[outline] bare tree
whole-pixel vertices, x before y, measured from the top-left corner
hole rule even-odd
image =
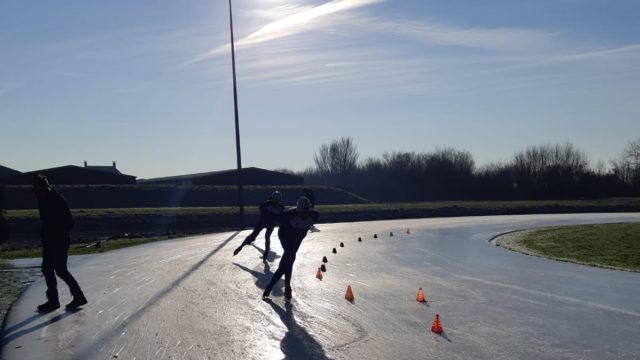
[[[314,155],[314,161],[317,169],[320,174],[325,175],[341,176],[354,172],[357,168],[357,163],[359,156],[356,146],[352,138],[348,137],[341,137],[340,139],[332,142],[328,145],[324,144],[320,146],[318,153]]]
[[[636,140],[628,143],[619,159],[612,161],[613,172],[624,182],[630,184],[640,182],[640,137]]]
[[[631,141],[627,146],[624,151],[624,156],[629,163],[636,169],[640,168],[640,137],[634,141]]]
[[[530,146],[525,151],[517,153],[514,157],[513,164],[519,173],[528,176],[538,176],[543,175],[551,169],[556,169],[566,173],[579,174],[587,171],[589,162],[588,158],[584,152],[578,149],[569,143],[562,145],[558,144],[552,145]]]

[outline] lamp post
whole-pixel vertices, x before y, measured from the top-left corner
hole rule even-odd
[[[237,92],[236,77],[235,62],[234,39],[233,29],[232,8],[231,0],[229,0],[229,13],[230,25],[231,47],[232,64],[233,84],[234,105],[235,121],[236,148],[237,160],[237,176],[239,200],[239,205],[240,227],[241,231],[245,227],[244,220],[243,188],[241,156],[238,109]]]

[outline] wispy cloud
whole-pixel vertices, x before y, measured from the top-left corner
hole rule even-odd
[[[360,27],[367,31],[384,33],[417,40],[429,45],[455,46],[462,47],[503,51],[508,50],[536,49],[548,45],[556,34],[535,29],[517,28],[503,28],[461,27],[434,21],[387,21],[375,18],[362,18],[353,24]]]
[[[516,70],[536,67],[547,66],[560,63],[577,62],[583,62],[601,60],[623,60],[632,56],[636,56],[640,55],[640,44],[635,44],[626,46],[595,50],[577,51],[561,53],[557,52],[546,53],[542,53],[531,56],[524,57],[508,66],[500,70]]]
[[[278,39],[313,29],[319,20],[330,15],[382,2],[386,0],[335,0],[324,4],[313,7],[305,7],[281,19],[269,23],[258,30],[235,42],[235,47],[241,47],[261,43]],[[225,44],[186,62],[188,64],[198,62],[221,54],[228,51],[230,44]]]
[[[605,49],[579,52],[568,54],[564,54],[549,56],[545,59],[538,62],[540,64],[558,62],[577,61],[599,59],[609,59],[630,54],[631,53],[638,53],[640,50],[640,44],[638,44]]]
[[[546,84],[571,81],[592,76],[588,69],[598,68],[600,60],[620,60],[627,64],[639,53],[640,45],[604,48],[593,46],[584,41],[577,43],[560,32],[526,27],[493,27],[485,25],[462,26],[439,19],[395,19],[387,15],[374,17],[361,11],[366,7],[386,0],[335,0],[316,6],[285,4],[266,9],[246,10],[242,15],[268,23],[259,29],[238,40],[236,46],[244,49],[239,59],[240,77],[246,86],[307,86],[313,84],[331,83],[354,89],[424,93],[432,91],[442,93],[447,90],[459,92],[490,88],[496,91],[518,87],[542,87]],[[225,44],[188,61],[184,65],[206,60],[221,61],[220,55],[229,53],[229,44]],[[570,71],[553,66],[582,61],[588,66]],[[542,71],[531,71],[526,68],[549,66]]]

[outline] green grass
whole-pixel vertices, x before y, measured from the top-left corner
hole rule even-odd
[[[112,250],[153,242],[186,236],[179,234],[151,237],[131,238],[127,238],[102,241],[100,247],[94,246],[88,246],[95,244],[95,242],[79,243],[73,243],[70,248],[69,255],[74,255],[93,254],[106,252]],[[35,247],[23,247],[11,248],[0,251],[0,259],[35,258],[42,256],[42,248],[39,246]],[[0,260],[0,269],[4,263]]]
[[[181,208],[116,208],[94,209],[72,209],[75,220],[92,219],[93,223],[100,223],[104,227],[99,229],[84,227],[84,233],[76,229],[73,234],[84,243],[72,244],[71,255],[95,253],[176,237],[179,235],[158,236],[143,238],[128,238],[106,241],[101,248],[85,246],[92,240],[130,232],[129,228],[138,226],[140,233],[153,233],[156,229],[152,227],[155,216],[179,219],[188,225],[165,230],[186,233],[190,231],[228,231],[233,224],[232,217],[239,212],[237,207],[185,207]],[[640,207],[640,198],[612,198],[599,200],[557,200],[535,201],[450,201],[428,202],[384,203],[352,204],[348,205],[319,205],[317,208],[322,218],[337,221],[342,218],[357,219],[359,214],[365,214],[362,220],[395,218],[395,215],[421,217],[426,216],[479,215],[535,212],[534,213],[566,211],[573,212],[588,212],[596,207],[610,211],[621,209],[617,211],[637,211]],[[6,211],[6,217],[11,221],[23,221],[23,227],[38,229],[38,210],[14,210]],[[10,259],[41,256],[41,248],[24,244],[20,247],[6,248],[0,251],[0,258]],[[245,215],[258,215],[258,207],[253,204],[245,206]],[[213,229],[202,224],[218,225]]]
[[[582,208],[610,206],[627,206],[640,207],[640,198],[611,198],[599,200],[554,200],[532,201],[447,201],[425,202],[385,203],[351,204],[347,205],[321,205],[317,207],[318,211],[328,213],[371,212],[380,211],[409,210],[433,210],[458,208],[462,209],[495,210],[520,209],[546,207],[552,208],[557,207],[569,207]],[[102,217],[123,217],[153,215],[174,216],[197,215],[232,215],[238,213],[238,207],[189,207],[167,208],[114,208],[92,209],[71,209],[74,217],[97,218]],[[9,220],[23,218],[35,218],[39,217],[37,209],[29,210],[12,210],[6,211],[6,216]],[[254,204],[248,204],[245,208],[245,214],[250,215],[258,214],[258,207]]]
[[[521,244],[536,252],[553,258],[566,259],[582,263],[635,270],[640,272],[640,223],[622,223],[618,224],[604,224],[571,226],[539,230],[530,232],[521,239]]]
[[[89,209],[72,209],[73,217],[98,218],[106,216],[115,217],[141,216],[148,215],[165,215],[169,216],[176,215],[227,215],[237,213],[237,208],[231,207],[187,207],[179,208],[111,208]],[[27,218],[38,218],[39,214],[37,209],[29,209],[27,210],[10,210],[6,211],[6,215],[7,219]],[[245,211],[247,214],[258,213],[258,210],[251,207],[246,207]]]

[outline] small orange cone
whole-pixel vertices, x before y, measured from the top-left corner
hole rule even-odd
[[[424,294],[422,288],[419,288],[419,289],[416,300],[419,302],[426,302]]]
[[[316,275],[316,278],[320,280],[324,279],[323,278],[322,271],[321,273],[321,268],[318,268]]]
[[[435,333],[438,334],[442,334],[443,330],[443,329],[441,325],[439,314],[436,314],[435,317],[431,330]]]
[[[410,229],[408,228],[407,227],[406,234],[408,235],[412,234],[411,233]]]
[[[351,302],[355,301],[354,300],[354,297],[351,286],[349,285],[348,284],[347,290],[345,295],[345,299],[346,299]]]

